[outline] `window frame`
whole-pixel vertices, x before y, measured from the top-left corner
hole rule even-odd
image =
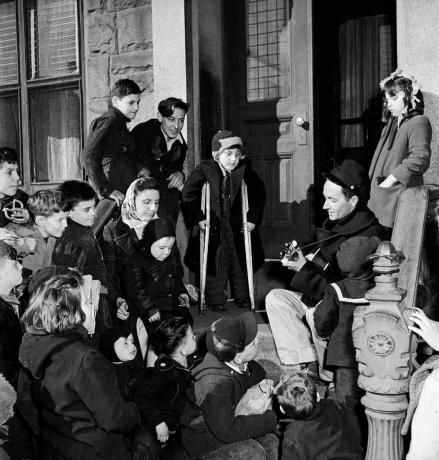
[[[16,0],[17,49],[18,53],[18,72],[19,78],[17,84],[0,86],[0,96],[14,93],[18,95],[18,104],[19,136],[18,140],[22,188],[28,193],[33,193],[39,190],[56,188],[63,181],[55,182],[32,182],[32,157],[30,147],[31,143],[30,94],[33,89],[50,88],[56,89],[77,83],[80,97],[79,125],[81,130],[80,137],[80,145],[81,151],[84,145],[85,121],[85,109],[84,102],[85,98],[84,83],[85,72],[84,45],[84,31],[83,0],[77,0],[78,62],[79,70],[77,74],[60,77],[49,77],[33,79],[28,79],[27,72],[27,36],[28,32],[26,28],[26,0]],[[85,177],[83,171],[80,180]]]

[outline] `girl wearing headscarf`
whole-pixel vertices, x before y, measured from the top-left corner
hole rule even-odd
[[[177,316],[187,318],[193,323],[192,317],[187,308],[189,304],[189,298],[183,280],[183,270],[178,249],[175,243],[175,230],[171,221],[162,218],[158,218],[151,221],[144,229],[142,239],[135,244],[135,250],[126,265],[122,268],[121,279],[122,287],[129,306],[129,311],[138,316],[144,321],[148,333],[153,331],[157,323],[165,317]]]
[[[150,178],[139,178],[132,182],[128,189],[122,205],[120,217],[106,225],[103,232],[102,252],[109,277],[109,296],[110,308],[113,314],[113,319],[127,320],[130,314],[121,286],[120,277],[121,271],[133,253],[135,244],[142,238],[144,228],[152,219],[156,218],[160,199],[157,182]]]

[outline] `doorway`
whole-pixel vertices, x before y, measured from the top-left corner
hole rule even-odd
[[[396,69],[396,0],[338,0],[336,9],[334,3],[326,0],[316,0],[313,19],[314,25],[314,93],[315,136],[316,180],[316,190],[319,194],[324,183],[320,173],[331,169],[348,157],[368,168],[384,124],[382,120],[383,104],[378,83]],[[322,221],[326,216],[319,207],[321,203],[317,202],[316,213],[318,221]]]

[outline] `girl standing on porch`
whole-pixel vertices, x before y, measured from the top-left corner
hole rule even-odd
[[[371,194],[368,206],[375,214],[381,224],[389,229],[393,228],[397,204],[400,195],[406,188],[423,185],[423,175],[430,165],[432,129],[429,119],[424,114],[424,99],[419,84],[412,75],[404,71],[398,69],[379,84],[386,98],[386,107],[390,116],[382,134],[371,163],[369,174],[371,181]]]

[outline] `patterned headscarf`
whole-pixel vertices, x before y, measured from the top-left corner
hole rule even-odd
[[[142,177],[132,182],[128,188],[126,195],[121,207],[121,211],[122,221],[132,229],[139,229],[145,227],[150,220],[149,219],[141,218],[138,214],[136,207],[135,200],[136,196],[135,191],[136,186],[140,181],[149,180]],[[157,219],[157,213],[153,218],[153,219]]]

